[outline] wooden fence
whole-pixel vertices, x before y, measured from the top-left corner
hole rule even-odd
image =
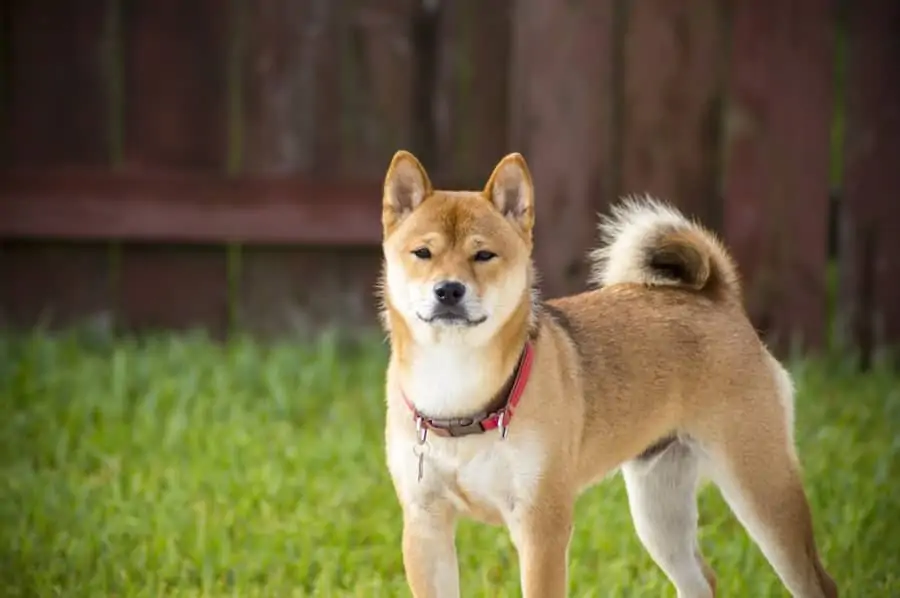
[[[338,324],[353,327],[376,325],[372,289],[379,267],[380,180],[393,151],[403,146],[419,154],[439,185],[480,187],[497,159],[509,150],[523,151],[532,168],[538,191],[537,259],[549,296],[581,289],[586,271],[584,253],[595,242],[595,215],[620,194],[648,192],[664,196],[723,233],[743,268],[751,314],[762,331],[778,346],[792,340],[811,350],[826,344],[833,314],[848,341],[865,350],[900,341],[900,157],[900,78],[890,75],[900,61],[897,2],[862,0],[837,5],[827,0],[581,0],[575,3],[534,0],[13,0],[3,5],[0,179],[0,312],[6,325],[65,324],[95,316],[126,330],[205,328],[218,337],[238,328],[266,334]],[[837,266],[829,265],[829,221],[839,223]],[[831,271],[838,277],[835,309],[828,302]]]

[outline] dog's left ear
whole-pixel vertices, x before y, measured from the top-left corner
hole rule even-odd
[[[534,190],[530,172],[523,156],[518,153],[511,153],[500,160],[490,177],[485,188],[484,193],[501,213],[519,227],[522,232],[530,239],[534,222]]]

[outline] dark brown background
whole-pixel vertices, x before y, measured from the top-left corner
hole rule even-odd
[[[893,75],[900,58],[898,3],[874,0],[847,3],[842,15],[829,0],[561,1],[509,0],[440,2],[432,13],[419,0],[127,0],[12,0],[1,7],[2,75],[0,99],[0,317],[7,326],[62,325],[98,318],[123,330],[204,328],[219,338],[238,329],[272,336],[338,324],[355,330],[376,326],[373,287],[379,268],[380,179],[394,150],[405,147],[419,155],[439,186],[479,187],[503,153],[521,150],[532,168],[538,191],[537,257],[547,296],[581,290],[586,270],[584,256],[595,240],[596,215],[621,194],[648,192],[666,197],[722,234],[739,259],[752,318],[777,348],[820,349],[838,336],[865,350],[900,341],[900,78]]]

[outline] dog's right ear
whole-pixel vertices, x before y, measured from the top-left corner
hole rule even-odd
[[[395,152],[390,164],[384,181],[382,222],[385,235],[395,228],[399,223],[422,203],[432,192],[432,186],[425,169],[414,155],[404,150]]]

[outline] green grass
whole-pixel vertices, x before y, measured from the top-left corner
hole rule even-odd
[[[0,591],[4,596],[406,596],[399,546],[400,517],[382,454],[382,375],[387,349],[378,343],[342,348],[326,339],[315,346],[260,345],[241,339],[220,347],[193,336],[111,341],[35,335],[0,340]],[[795,365],[799,385],[798,438],[824,559],[846,596],[900,596],[900,378],[884,369],[860,377],[839,361]],[[632,529],[620,477],[589,491],[580,501],[571,554],[572,596],[674,596],[674,592],[641,548]],[[701,493],[702,544],[719,577],[723,596],[784,596],[773,573],[711,487]],[[458,537],[464,596],[519,596],[516,555],[504,531],[464,522]]]

